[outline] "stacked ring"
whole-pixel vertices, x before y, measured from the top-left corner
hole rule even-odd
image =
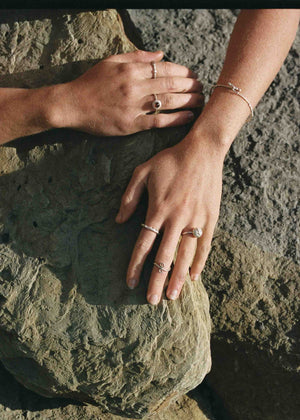
[[[155,113],[156,114],[160,113],[159,112],[160,107],[161,109],[162,104],[160,100],[158,100],[157,96],[154,92],[153,97],[154,95],[154,101],[152,103],[152,108],[154,109]],[[157,77],[157,71],[156,64],[155,62],[151,62],[151,63],[153,70],[153,77],[151,78],[156,79]]]
[[[186,231],[181,233],[181,235],[190,234],[194,237],[196,238],[200,238],[202,236],[203,232],[201,228],[195,227],[194,229],[193,227],[191,231]]]

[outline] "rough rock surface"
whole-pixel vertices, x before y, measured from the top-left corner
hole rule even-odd
[[[233,417],[239,420],[295,420],[299,418],[300,406],[295,396],[300,394],[299,385],[299,310],[299,118],[299,84],[298,80],[300,35],[299,31],[293,45],[280,71],[254,111],[255,115],[251,122],[245,125],[235,140],[226,158],[223,179],[223,193],[220,216],[210,256],[202,277],[210,297],[210,310],[213,323],[212,346],[212,372],[206,377],[225,402]],[[224,59],[228,41],[238,14],[238,10],[215,10],[133,9],[128,11],[140,33],[147,50],[162,49],[172,61],[187,65],[199,74],[207,93],[211,84],[217,80]]]
[[[70,400],[58,398],[46,398],[28,390],[18,383],[7,370],[4,369],[0,362],[0,416],[1,420],[130,420],[132,419],[122,417],[101,411],[99,407]],[[177,399],[167,408],[161,411],[155,415],[154,420],[179,420],[185,418],[192,420],[219,420],[224,417],[215,417],[213,413],[215,409],[214,404],[210,402],[210,394],[204,390],[205,399],[193,390],[187,395],[181,396]]]
[[[180,298],[175,302],[169,301],[164,297],[158,307],[150,306],[145,299],[148,279],[152,268],[154,253],[149,256],[140,285],[134,292],[125,286],[125,275],[132,249],[145,216],[147,200],[145,196],[134,218],[121,227],[114,222],[121,196],[135,167],[163,148],[180,141],[187,129],[153,131],[122,138],[100,138],[66,130],[52,131],[23,140],[17,140],[0,148],[0,189],[1,199],[0,240],[0,358],[7,369],[26,387],[43,395],[68,397],[95,404],[111,413],[134,418],[140,418],[158,411],[180,396],[198,385],[210,369],[210,322],[208,297],[201,282],[193,284],[188,278]],[[113,53],[129,51],[135,47],[125,38],[116,11],[52,14],[51,18],[43,17],[15,22],[2,23],[1,64],[6,74],[1,80],[1,86],[36,86],[64,81],[82,73],[91,63]],[[19,44],[24,56],[19,59]]]
[[[73,10],[65,10],[60,12],[53,10],[10,10],[1,12],[0,33],[0,64],[1,84],[2,88],[6,83],[13,86],[34,87],[66,81],[76,77],[94,63],[113,54],[128,52],[136,49],[125,34],[122,22],[118,13],[113,9],[94,12],[77,12]],[[10,74],[9,79],[2,76],[6,74]]]
[[[290,258],[300,263],[299,231],[293,228],[297,226],[297,206],[299,191],[297,182],[299,169],[299,122],[300,116],[298,100],[299,92],[298,74],[299,62],[300,36],[299,31],[296,39],[280,71],[256,108],[254,118],[244,126],[235,140],[226,158],[223,181],[223,198],[218,226],[235,236],[254,243],[266,251]],[[207,102],[210,86],[216,82],[222,67],[228,43],[238,12],[234,10],[146,9],[128,9],[129,13],[134,23],[139,30],[146,50],[154,51],[161,48],[172,61],[188,66],[196,72],[203,83]]]
[[[299,326],[300,267],[290,259],[262,251],[259,247],[234,237],[224,231],[216,232],[211,254],[202,277],[205,286],[209,294],[213,321],[212,350],[213,369],[208,378],[211,384],[221,395],[225,404],[238,419],[280,419],[297,420],[300,410],[300,401],[294,396],[300,394],[299,368],[300,363],[299,344],[300,333]]]

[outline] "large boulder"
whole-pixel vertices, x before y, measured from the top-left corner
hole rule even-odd
[[[300,267],[290,259],[265,252],[252,243],[240,239],[220,230],[216,235],[212,251],[203,275],[203,280],[210,297],[211,311],[213,319],[212,351],[213,369],[209,379],[213,387],[219,391],[227,407],[231,409],[235,419],[264,419],[268,420],[279,419],[296,420],[300,411],[300,402],[295,396],[300,394],[299,367],[300,360],[299,349],[299,285]]]
[[[300,37],[298,33],[291,49],[279,73],[254,111],[254,118],[244,126],[235,140],[225,160],[223,183],[223,194],[218,228],[215,233],[210,256],[202,276],[203,281],[210,297],[210,309],[213,323],[212,340],[212,371],[206,378],[223,399],[234,418],[246,420],[295,420],[299,418],[300,406],[296,396],[300,394],[299,367],[299,272],[299,233],[297,215],[297,205],[299,197],[299,140],[299,104],[297,100],[299,93],[298,77]],[[162,49],[172,61],[187,65],[197,72],[204,85],[204,91],[208,94],[211,85],[217,82],[229,40],[239,10],[215,10],[133,9],[128,11],[139,32],[147,49]]]
[[[179,129],[155,130],[122,138],[100,138],[69,130],[56,130],[12,142],[0,148],[0,195],[0,358],[6,368],[26,387],[42,395],[52,397],[68,397],[93,404],[111,413],[132,418],[140,418],[158,412],[181,395],[196,387],[210,370],[210,324],[208,296],[201,282],[193,283],[188,278],[178,301],[170,301],[164,297],[156,308],[146,302],[147,285],[159,239],[147,261],[139,287],[132,292],[125,284],[125,275],[133,247],[147,210],[147,198],[145,194],[134,216],[123,226],[114,222],[122,195],[135,167],[162,149],[181,140],[188,128]],[[60,82],[76,77],[95,62],[109,55],[134,50],[134,45],[126,38],[116,10],[91,12],[45,11],[35,18],[21,15],[16,20],[16,12],[4,15],[1,30],[0,49],[2,78],[0,86],[15,86],[32,87]]]
[[[25,388],[13,378],[11,374],[0,364],[0,416],[1,420],[98,420],[133,420],[126,417],[115,415],[104,411],[94,405],[81,403],[75,400],[58,398],[46,398]],[[177,420],[187,418],[190,420],[214,420],[215,407],[210,401],[209,394],[202,397],[198,392],[196,397],[194,389],[187,395],[181,395],[172,403],[167,407],[159,411],[153,418],[156,420]]]

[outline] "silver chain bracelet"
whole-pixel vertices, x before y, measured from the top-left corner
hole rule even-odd
[[[210,96],[215,88],[218,87],[223,87],[229,89],[237,95],[241,97],[248,105],[249,107],[251,112],[251,116],[248,117],[246,121],[249,122],[254,115],[253,108],[249,101],[248,100],[244,95],[240,93],[241,91],[241,89],[235,86],[230,82],[229,81],[227,85],[221,84],[217,84],[211,87],[210,92]]]

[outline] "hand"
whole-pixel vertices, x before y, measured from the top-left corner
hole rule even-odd
[[[194,114],[188,110],[171,113],[148,114],[154,111],[152,104],[155,92],[162,105],[161,110],[170,110],[199,107],[203,105],[202,84],[196,80],[197,75],[184,66],[167,62],[161,62],[163,51],[153,52],[140,51],[112,56],[103,60],[73,81],[60,86],[64,88],[59,96],[65,98],[61,108],[56,113],[56,127],[62,126],[77,129],[94,134],[108,136],[126,135],[156,127],[163,127],[181,125],[188,123],[194,118]],[[152,78],[153,74],[152,61],[156,62],[157,72],[157,79]]]
[[[169,299],[176,299],[179,295],[186,278],[190,266],[190,272],[192,280],[196,280],[203,269],[210,250],[214,229],[218,218],[221,197],[222,183],[222,172],[224,157],[223,151],[217,147],[211,139],[198,139],[197,143],[191,143],[188,135],[184,140],[175,146],[165,149],[147,161],[136,168],[125,192],[122,197],[120,209],[115,222],[123,223],[132,215],[136,208],[144,188],[148,190],[149,201],[145,224],[164,232],[155,260],[159,263],[164,263],[164,268],[169,268],[174,258],[175,251],[183,229],[192,230],[189,228],[198,227],[203,230],[203,235],[198,239],[190,235],[183,235],[179,246],[176,260],[166,294]],[[142,227],[136,242],[129,265],[126,280],[128,287],[133,288],[138,284],[144,262],[151,249],[156,237],[156,233]],[[147,294],[147,300],[154,305],[159,302],[167,276],[167,272],[159,272],[155,265],[150,278]]]

